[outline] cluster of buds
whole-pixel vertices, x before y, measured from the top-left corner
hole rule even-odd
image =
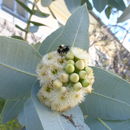
[[[59,112],[63,112],[69,109],[74,107],[80,103],[84,100],[86,94],[91,93],[92,89],[92,86],[94,82],[94,78],[93,71],[88,65],[89,60],[87,52],[79,48],[73,47],[69,49],[63,49],[64,51],[63,50],[62,52],[62,48],[58,49],[57,51],[51,52],[47,54],[43,57],[41,62],[37,67],[37,72],[41,87],[37,95],[38,95],[39,100],[44,104],[51,108],[51,109]]]

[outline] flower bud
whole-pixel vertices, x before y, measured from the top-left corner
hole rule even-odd
[[[73,53],[69,51],[66,55],[66,58],[70,60],[73,60],[74,58],[74,57]]]
[[[78,82],[74,84],[73,88],[77,91],[78,91],[82,88],[82,84],[79,82]]]
[[[61,88],[62,86],[62,82],[59,80],[55,80],[54,82],[53,80],[53,84],[54,88]]]
[[[69,75],[65,73],[62,73],[60,76],[60,81],[64,83],[68,82],[69,78]]]
[[[79,81],[79,75],[76,73],[74,73],[70,75],[70,81],[74,82],[75,83]]]
[[[67,64],[74,64],[74,61],[73,60],[69,60],[68,59]]]
[[[87,73],[88,74],[92,73],[92,69],[89,67],[85,67],[85,69]]]
[[[65,67],[65,71],[68,73],[70,73],[74,72],[75,68],[73,64],[67,64]]]
[[[88,87],[90,83],[89,84],[88,80],[83,80],[82,83],[83,88],[84,87]]]
[[[75,65],[76,65],[76,67],[80,70],[84,69],[85,65],[85,64],[83,60],[78,60]]]
[[[86,79],[87,78],[87,74],[86,71],[82,70],[84,71],[80,71],[79,74],[80,79]]]

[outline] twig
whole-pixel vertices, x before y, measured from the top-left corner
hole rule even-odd
[[[73,120],[72,117],[72,113],[70,116],[64,115],[66,114],[61,114],[61,116],[62,116],[70,121],[74,126],[74,127],[78,127],[77,126]]]

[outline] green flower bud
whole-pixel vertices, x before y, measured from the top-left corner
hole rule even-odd
[[[83,80],[82,83],[83,88],[84,87],[88,87],[90,83],[89,84],[88,80]]]
[[[69,60],[68,59],[67,64],[74,64],[74,61],[73,60]]]
[[[76,73],[74,73],[70,75],[70,81],[74,82],[75,83],[79,81],[79,75]]]
[[[92,73],[92,69],[89,67],[85,67],[85,69],[87,73],[88,74]]]
[[[82,84],[79,82],[78,82],[74,84],[73,88],[77,91],[78,91],[82,88]]]
[[[69,78],[69,75],[65,73],[62,73],[60,76],[60,81],[64,83],[68,82]]]
[[[84,71],[80,71],[79,74],[80,79],[86,79],[87,78],[87,74],[86,71],[82,70]]]
[[[62,82],[60,80],[57,80],[53,81],[53,86],[56,88],[61,88],[62,86]]]
[[[75,64],[78,69],[80,70],[84,69],[85,65],[84,61],[82,60],[78,60]]]
[[[66,58],[70,60],[73,60],[74,58],[74,57],[73,53],[69,51],[66,55]]]
[[[64,93],[67,91],[66,87],[61,87],[60,90],[63,94]]]
[[[74,72],[75,68],[73,64],[67,64],[65,67],[65,71],[68,73],[70,73]]]

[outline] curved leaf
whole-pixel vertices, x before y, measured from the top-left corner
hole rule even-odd
[[[25,96],[27,96],[30,92],[30,90],[36,78],[36,71],[35,73],[37,63],[39,62],[41,58],[38,52],[33,48],[25,42],[20,40],[12,39],[13,38],[0,37],[0,97],[7,98],[7,99],[20,97]]]
[[[41,0],[42,7],[43,6],[49,6],[53,0]]]
[[[49,48],[49,46],[52,47],[50,46],[54,46],[55,49],[57,46],[55,46],[57,39],[59,39],[63,31],[63,27],[61,27],[58,29],[46,38],[41,45],[39,49],[40,54],[43,55],[49,52],[52,48]]]
[[[88,117],[86,120],[86,122],[89,126],[91,129],[92,130],[130,130],[130,120],[120,121],[106,121],[99,118],[97,119],[93,119]]]
[[[122,11],[126,8],[125,4],[123,0],[107,0],[109,5],[111,5],[113,7],[117,8],[118,10],[122,10]]]
[[[6,101],[6,102],[2,111],[2,119],[3,123],[5,123],[11,120],[16,119],[18,115],[21,111],[24,105],[25,99],[20,99],[16,100],[10,100]]]
[[[63,130],[61,129],[68,130],[78,130],[80,129],[85,130],[89,130],[88,126],[84,123],[84,119],[81,111],[79,107],[77,107],[63,114],[67,115],[71,115],[72,114],[73,121],[76,123],[74,124],[78,126],[74,126],[72,123],[64,117],[59,114],[61,113],[55,112],[51,110],[47,107],[40,103],[36,96],[37,93],[39,88],[39,84],[36,84],[35,88],[33,88],[32,96],[30,100],[29,100],[25,103],[24,112],[26,123],[25,122],[27,130],[46,130]],[[32,119],[34,120],[31,120]]]
[[[120,23],[118,22],[122,22],[126,20],[130,19],[130,4],[124,11],[122,15],[119,17],[117,22]]]
[[[125,120],[130,118],[130,84],[124,80],[113,74],[98,68],[94,67],[93,66],[95,76],[95,80],[94,87],[93,85],[94,90],[92,94],[88,95],[85,101],[81,106],[84,112],[87,111],[87,114],[92,117],[95,118],[100,118],[108,120]]]
[[[104,9],[107,4],[107,0],[93,0],[94,8],[95,6],[96,10],[100,12],[104,10]]]
[[[81,6],[81,1],[79,0],[64,0],[66,5],[68,9],[71,13],[76,9]]]
[[[24,105],[23,108],[21,111],[21,113],[20,111],[17,117],[18,120],[21,126],[25,127],[26,123],[25,124],[26,121],[25,120],[24,109]]]
[[[52,35],[45,39],[42,44],[40,50],[41,54],[44,54],[50,51],[57,49],[58,46],[62,44],[66,45],[79,47],[84,49],[88,49],[89,47],[88,29],[89,23],[88,13],[87,9],[86,4],[77,9],[68,20],[66,24],[63,29],[58,30],[52,34]],[[52,41],[49,40],[50,38],[51,36],[52,40]],[[49,43],[48,41],[49,41],[51,42]]]

